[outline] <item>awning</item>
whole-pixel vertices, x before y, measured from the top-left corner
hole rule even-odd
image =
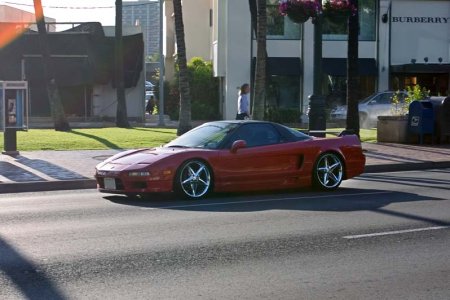
[[[268,57],[266,66],[268,75],[294,76],[300,76],[302,73],[300,58],[294,57]],[[256,62],[256,58],[253,58],[252,63],[252,70],[254,74]]]
[[[420,63],[422,64],[414,64],[392,65],[391,68],[391,72],[394,73],[450,73],[450,64],[424,64]]]
[[[323,72],[329,75],[334,76],[346,76],[347,72],[347,58],[322,58],[322,64]],[[378,72],[375,59],[371,58],[358,58],[358,75],[363,76],[376,76]]]

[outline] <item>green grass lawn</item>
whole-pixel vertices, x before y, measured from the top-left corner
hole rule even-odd
[[[28,131],[17,131],[17,151],[48,150],[79,150],[102,149],[125,149],[156,146],[166,143],[176,137],[176,129],[137,128],[124,129],[122,128],[98,128],[94,129],[75,129],[69,132],[61,132],[50,129],[32,129]],[[4,138],[2,133],[0,133],[0,148],[3,149]]]
[[[101,128],[97,129],[75,129],[69,132],[60,132],[50,129],[32,129],[28,131],[21,131],[17,132],[17,151],[52,150],[79,150],[102,149],[125,149],[158,146],[168,142],[176,137],[176,129],[152,128],[132,128],[128,129],[118,128]],[[376,141],[376,129],[365,130],[361,129],[361,141],[372,142]],[[0,132],[0,149],[4,149],[3,146],[4,141],[3,132]],[[342,131],[342,128],[338,129],[326,129],[332,131]]]
[[[360,129],[360,138],[362,142],[376,142],[377,138],[377,129],[375,128],[371,129]],[[333,131],[340,132],[344,130],[344,128],[335,128],[333,129],[327,129],[327,131]],[[327,136],[331,137],[334,135],[328,135]]]

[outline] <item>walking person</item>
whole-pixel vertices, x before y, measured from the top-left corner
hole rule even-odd
[[[246,83],[241,86],[239,93],[238,102],[238,111],[236,116],[236,120],[242,120],[249,119],[250,117],[250,87],[248,83]]]

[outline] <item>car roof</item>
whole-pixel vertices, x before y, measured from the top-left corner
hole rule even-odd
[[[216,122],[225,123],[236,123],[240,124],[251,123],[261,123],[274,124],[278,124],[269,121],[257,120],[219,120],[215,121],[211,121],[204,124],[211,123],[218,123]]]

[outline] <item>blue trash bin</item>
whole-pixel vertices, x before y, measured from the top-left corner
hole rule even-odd
[[[428,134],[432,136],[432,140],[434,139],[435,129],[435,113],[433,107],[433,102],[426,100],[420,101],[413,101],[409,106],[408,127],[408,131],[410,135],[419,135],[419,143],[423,145],[423,137]]]

